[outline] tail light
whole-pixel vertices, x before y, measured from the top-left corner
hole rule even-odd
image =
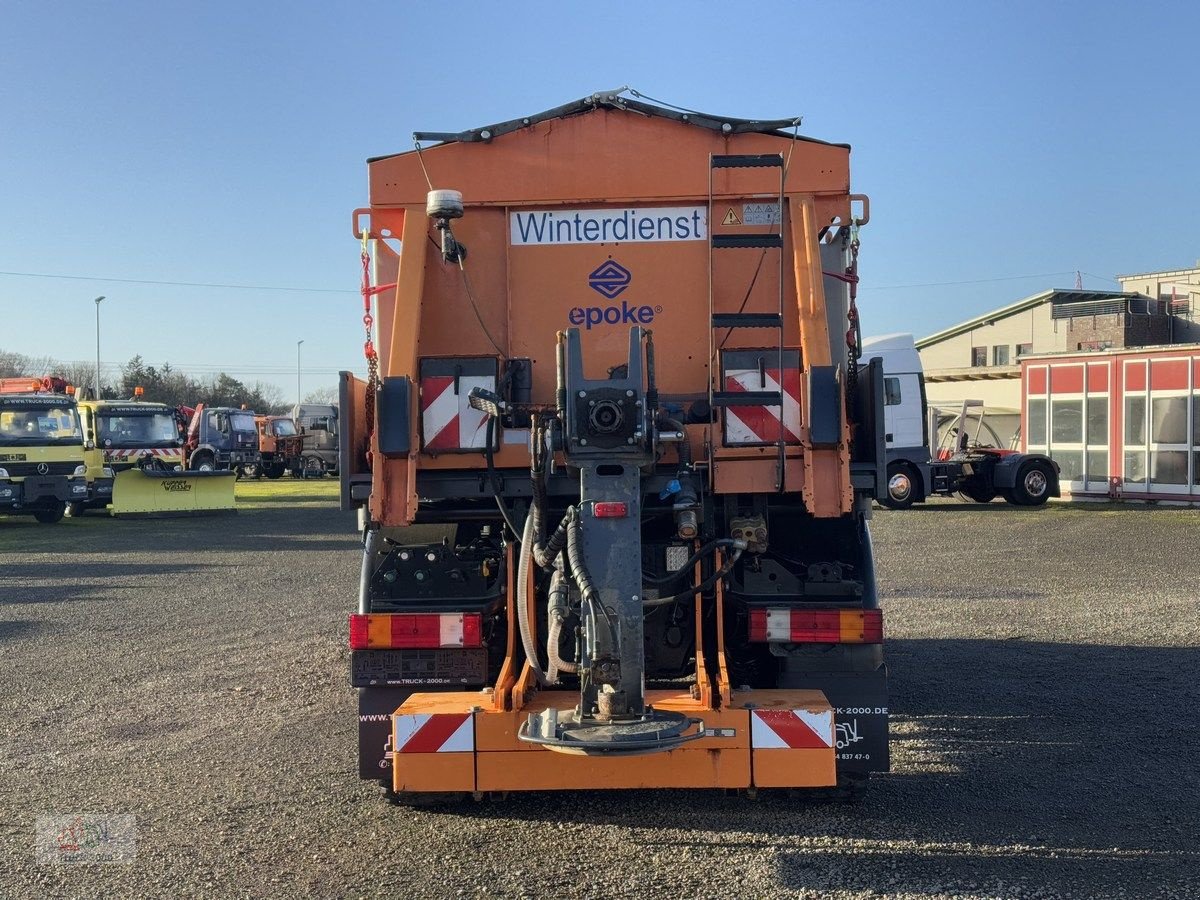
[[[882,610],[858,610],[775,608],[755,608],[750,611],[749,639],[753,642],[827,643],[881,643],[883,639]]]
[[[451,613],[447,614],[352,614],[349,618],[350,650],[387,649],[477,648],[482,646],[482,615],[477,613]]]

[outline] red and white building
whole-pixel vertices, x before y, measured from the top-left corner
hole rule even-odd
[[[1021,358],[1022,440],[1024,450],[1047,453],[1060,465],[1062,496],[1196,502],[1200,504],[1200,344],[1175,345],[1027,356]]]

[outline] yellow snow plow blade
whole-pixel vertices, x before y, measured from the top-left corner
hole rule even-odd
[[[189,471],[153,472],[134,468],[115,474],[111,511],[113,516],[164,516],[210,515],[236,512],[234,492],[236,477],[233,471]]]

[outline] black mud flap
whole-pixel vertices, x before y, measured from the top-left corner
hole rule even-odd
[[[887,676],[885,667],[870,673],[824,674],[815,673],[802,676],[799,683],[789,686],[821,690],[834,708],[835,744],[838,772],[887,772],[890,766],[888,735],[889,728]]]
[[[392,777],[391,743],[392,727],[392,714],[415,689],[407,687],[358,688],[358,738],[359,778],[386,781],[390,784]]]

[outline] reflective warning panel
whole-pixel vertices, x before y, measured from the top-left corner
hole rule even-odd
[[[481,451],[485,448],[486,418],[484,413],[471,407],[469,401],[470,391],[477,387],[494,392],[496,384],[496,361],[492,358],[443,358],[421,359],[420,398],[422,449],[428,452],[448,452]]]
[[[768,392],[782,392],[782,406],[764,406],[755,404],[744,406],[730,405],[724,411],[724,442],[726,446],[776,444],[781,440],[787,445],[801,444],[801,406],[800,355],[798,350],[785,350],[782,357],[783,367],[781,371],[779,351],[775,349],[726,351],[722,353],[724,391],[749,393]]]

